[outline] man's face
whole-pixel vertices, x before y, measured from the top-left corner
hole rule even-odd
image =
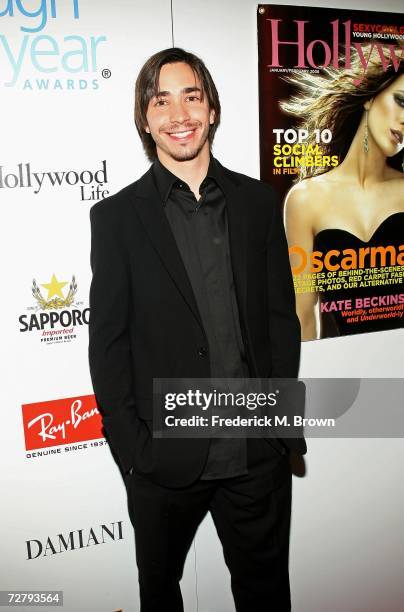
[[[210,124],[214,123],[214,111],[209,109],[207,95],[202,96],[202,89],[199,80],[189,65],[182,62],[166,64],[160,69],[158,94],[150,100],[146,115],[147,120],[146,131],[150,133],[156,144],[158,157],[161,161],[167,156],[176,161],[184,161],[196,158],[204,149],[209,147],[208,137]]]

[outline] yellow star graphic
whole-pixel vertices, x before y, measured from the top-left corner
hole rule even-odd
[[[41,286],[48,290],[48,294],[47,298],[48,300],[55,295],[56,295],[64,300],[64,296],[62,292],[62,288],[69,282],[58,282],[56,278],[55,274],[53,274],[51,280],[51,282],[46,284],[41,284]]]

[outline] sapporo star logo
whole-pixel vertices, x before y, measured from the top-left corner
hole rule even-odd
[[[64,299],[64,296],[62,292],[62,288],[67,284],[68,284],[66,280],[66,282],[58,282],[56,278],[55,274],[53,274],[50,283],[44,283],[40,285],[48,290],[48,294],[47,298],[48,300],[55,295],[56,295],[62,299]]]
[[[35,279],[33,278],[32,293],[41,310],[51,310],[60,309],[71,306],[74,301],[74,297],[77,291],[77,285],[74,274],[70,283],[67,281],[58,281],[55,274],[53,274],[49,283],[41,283],[40,286],[47,290],[47,299],[43,296]],[[69,290],[67,296],[65,297],[62,291],[62,289],[69,284]]]

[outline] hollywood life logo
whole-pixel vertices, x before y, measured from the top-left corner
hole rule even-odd
[[[49,536],[41,540],[35,539],[26,540],[27,555],[26,560],[31,560],[53,555],[63,553],[109,542],[115,542],[123,539],[122,520],[108,524],[102,524],[95,527],[75,529],[64,534],[60,533],[51,537]]]
[[[25,449],[29,451],[51,447],[73,444],[103,438],[101,418],[94,395],[81,396],[26,404],[22,405],[22,412],[25,442]]]
[[[76,339],[76,328],[88,325],[90,311],[89,307],[83,307],[83,303],[76,300],[78,286],[74,274],[70,283],[66,281],[59,281],[54,273],[49,282],[38,285],[34,278],[31,289],[36,305],[26,309],[35,312],[29,315],[25,314],[19,316],[20,329],[18,330],[22,333],[40,332],[41,343],[48,344],[57,344],[71,341]],[[47,293],[46,298],[40,288],[41,286]]]
[[[57,20],[60,16],[60,0],[38,0],[34,3],[23,0],[4,0],[0,4],[0,23],[4,32],[7,20],[13,20],[6,25],[17,25],[19,36],[0,34],[0,63],[2,67],[0,84],[6,87],[18,87],[23,90],[73,90],[98,89],[100,85],[97,76],[99,71],[98,60],[98,50],[107,40],[105,35],[80,36],[73,33],[58,38],[45,33],[50,20]],[[70,22],[73,26],[80,18],[79,0],[67,0],[63,3],[70,7]],[[39,78],[24,78],[24,73],[32,75],[33,70]],[[104,69],[101,74],[110,76],[110,70]]]
[[[14,189],[19,188],[32,189],[35,195],[39,194],[42,190],[47,188],[70,187],[80,187],[80,201],[89,201],[93,202],[105,198],[109,195],[109,190],[103,188],[108,182],[106,160],[102,160],[100,168],[91,170],[88,169],[82,170],[73,169],[69,170],[37,172],[33,170],[30,163],[20,163],[15,167],[10,169],[0,164],[0,189]]]
[[[350,69],[352,64],[352,52],[357,53],[364,74],[359,78],[353,79],[354,85],[359,86],[365,75],[370,62],[374,56],[379,58],[384,73],[392,65],[396,73],[404,56],[404,47],[392,44],[373,42],[368,53],[364,52],[363,45],[368,43],[351,42],[352,23],[350,19],[341,24],[339,19],[330,22],[332,41],[332,45],[320,39],[310,41],[307,39],[306,26],[310,22],[306,20],[294,20],[296,34],[296,38],[289,40],[281,39],[279,32],[283,19],[269,19],[265,20],[270,27],[272,47],[271,52],[272,61],[267,64],[268,68],[282,68],[279,57],[280,46],[296,48],[296,61],[293,65],[294,68],[305,69],[311,68],[313,69],[326,68],[331,64],[336,69],[341,68]],[[314,59],[314,51],[315,47],[323,49],[324,60],[321,64],[317,64]],[[384,55],[383,46],[389,49],[390,57],[388,58]],[[342,58],[339,52],[340,45],[344,45],[344,54]],[[343,41],[340,40],[340,29],[343,25]]]

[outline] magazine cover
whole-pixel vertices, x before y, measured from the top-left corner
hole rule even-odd
[[[280,195],[295,287],[297,309],[302,329],[302,339],[307,340],[400,328],[404,325],[404,22],[402,15],[392,13],[273,5],[259,5],[258,10],[258,31],[261,179],[271,183]]]

